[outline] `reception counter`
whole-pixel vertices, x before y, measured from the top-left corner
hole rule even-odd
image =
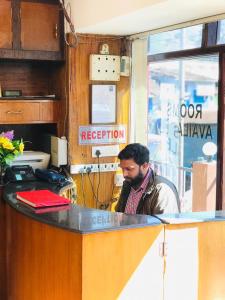
[[[120,299],[135,300],[139,299],[192,300],[202,299],[206,300],[225,299],[225,257],[224,253],[225,245],[225,212],[212,212],[151,216],[137,215],[133,216],[124,214],[85,208],[72,204],[59,210],[42,212],[33,209],[16,200],[15,191],[33,189],[48,188],[56,192],[60,192],[61,187],[40,183],[34,183],[25,185],[7,185],[4,191],[4,198],[6,202],[7,278],[7,299],[14,300],[54,300],[69,299],[101,300]]]
[[[60,192],[60,187],[49,186],[42,182],[38,183],[18,185],[9,185],[5,187],[4,198],[6,202],[7,230],[7,265],[8,299],[13,300],[40,299],[44,300],[79,299],[117,299],[127,282],[142,259],[155,242],[155,240],[163,237],[163,226],[157,218],[142,215],[132,216],[120,213],[112,213],[100,210],[83,208],[72,204],[68,207],[62,207],[62,210],[40,213],[18,201],[15,196],[16,190],[26,190],[42,188],[48,188],[56,192]],[[158,247],[154,255],[158,261],[162,259],[158,255]],[[162,292],[161,287],[156,293]],[[151,277],[156,272],[151,271]],[[158,274],[161,278],[161,270]]]
[[[7,203],[17,211],[37,221],[67,230],[76,232],[81,234],[95,232],[125,229],[126,228],[135,228],[145,226],[151,226],[161,224],[160,220],[154,217],[145,215],[136,215],[134,216],[121,213],[112,213],[107,211],[87,208],[72,204],[68,206],[66,206],[42,209],[33,209],[29,206],[16,199],[15,192],[19,190],[49,189],[54,192],[59,193],[62,191],[61,187],[56,185],[51,185],[45,182],[34,182],[19,184],[11,184],[5,187],[4,194],[4,198]]]

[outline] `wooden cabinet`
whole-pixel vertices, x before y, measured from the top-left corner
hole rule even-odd
[[[1,0],[0,3],[0,48],[12,48],[12,24],[11,5],[11,1],[5,0]]]
[[[59,106],[60,102],[56,101],[46,101],[44,102],[40,102],[40,120],[43,122],[51,123],[52,122],[59,122],[60,118],[59,113]]]
[[[2,97],[0,100],[0,124],[20,124],[51,123],[60,124],[62,118],[64,120],[64,107],[63,103],[65,98],[64,93],[64,79],[65,77],[63,72],[64,68],[64,64],[56,64],[52,62],[20,61],[0,61],[0,83],[2,91],[11,90],[20,90],[23,96],[11,99]],[[55,99],[50,97],[46,97],[43,95],[55,95]]]
[[[12,1],[8,0],[0,0],[0,58],[47,60],[63,60],[64,58],[63,44],[64,44],[63,38],[64,34],[63,18],[63,14],[58,1],[54,0],[41,1],[39,0],[16,0]]]
[[[0,104],[0,122],[3,123],[10,123],[10,124],[14,123],[18,123],[25,122],[23,123],[39,121],[40,119],[40,112],[39,103],[32,103],[32,107],[31,108],[31,103],[27,102],[26,103],[14,101],[10,103],[9,102],[1,103]]]
[[[21,2],[21,48],[25,50],[55,51],[60,51],[60,33],[59,14],[59,10],[58,5],[38,3],[32,2]]]
[[[57,117],[58,111],[58,102],[49,100],[32,101],[22,100],[15,100],[7,101],[3,100],[5,101],[0,101],[0,124],[19,124],[42,123],[52,123],[57,122],[58,116]]]

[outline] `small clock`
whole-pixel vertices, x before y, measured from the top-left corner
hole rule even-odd
[[[103,54],[108,55],[109,53],[109,45],[105,43],[106,44],[102,44],[100,48],[100,54]]]
[[[18,97],[22,96],[22,91],[20,90],[3,90],[2,93],[2,97]]]

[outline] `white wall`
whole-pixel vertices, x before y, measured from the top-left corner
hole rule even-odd
[[[66,3],[70,3],[72,10],[72,18],[76,28],[86,27],[92,25],[94,25],[119,16],[126,15],[137,10],[144,8],[145,6],[149,6],[157,3],[166,2],[166,0],[107,0],[109,1],[101,0],[66,0]]]
[[[225,0],[215,0],[211,1],[201,0],[106,0],[65,0],[70,3],[72,10],[72,20],[75,26],[77,32],[83,33],[102,34],[128,35],[164,27],[185,22],[216,15],[220,14],[224,14],[225,10]]]

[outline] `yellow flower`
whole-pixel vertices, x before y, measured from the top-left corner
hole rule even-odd
[[[0,145],[4,145],[2,144],[6,143],[11,141],[7,138],[5,137],[1,137],[0,135]]]
[[[5,141],[2,145],[4,149],[13,150],[14,150],[14,147],[12,143],[8,140],[9,141]]]
[[[24,147],[24,143],[22,141],[19,145],[19,149],[20,153],[23,153]]]

